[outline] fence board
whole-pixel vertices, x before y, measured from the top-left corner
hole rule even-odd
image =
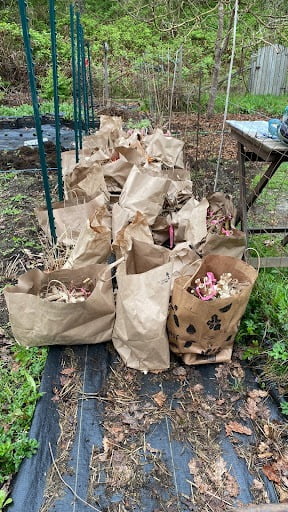
[[[249,85],[250,92],[254,94],[272,94],[277,96],[286,93],[288,89],[287,84],[288,56],[288,48],[281,45],[272,45],[270,46],[266,46],[258,50],[258,54],[252,56]]]

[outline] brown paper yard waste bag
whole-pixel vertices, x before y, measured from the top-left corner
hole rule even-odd
[[[116,318],[112,338],[114,346],[127,366],[133,368],[144,371],[168,368],[170,363],[169,346],[166,330],[166,325],[171,283],[172,263],[168,261],[168,253],[161,251],[162,248],[134,240],[132,248],[128,255],[127,260],[118,267],[117,274],[118,288],[116,306]]]
[[[169,167],[175,167],[184,168],[183,153],[184,142],[180,140],[170,136],[164,135],[162,129],[156,129],[154,133],[143,138],[146,145],[146,152],[149,158],[154,158],[162,162]]]
[[[87,200],[91,199],[101,194],[104,194],[106,200],[109,201],[109,194],[105,182],[102,167],[96,162],[91,162],[89,158],[85,158],[80,161],[69,175],[64,178],[64,183],[65,197],[67,198],[83,197]]]
[[[98,211],[85,222],[74,247],[67,261],[63,267],[67,269],[71,268],[75,269],[87,265],[106,262],[111,253],[111,229],[105,226],[105,216],[109,214],[104,206],[100,213]]]
[[[147,170],[143,172],[139,170],[136,166],[133,166],[122,190],[119,200],[119,205],[123,208],[129,210],[135,214],[138,210],[145,215],[148,221],[149,225],[152,225],[160,212],[171,181],[167,177],[150,175]]]
[[[105,199],[104,195],[100,195],[90,201],[85,202],[81,199],[70,200],[52,203],[53,213],[58,241],[63,243],[65,245],[74,245],[87,219],[91,217],[99,207],[103,207],[105,203]],[[48,237],[50,239],[51,238],[49,226],[47,209],[45,207],[41,207],[34,210],[41,227]]]
[[[167,327],[171,350],[181,356],[186,364],[201,364],[213,362],[225,362],[231,359],[233,344],[240,320],[245,311],[257,274],[255,269],[237,258],[218,255],[208,255],[202,261],[200,268],[190,280],[185,277],[175,279],[170,306]],[[238,280],[241,285],[241,290],[239,294],[223,298],[216,298],[212,300],[202,300],[191,293],[190,289],[198,278],[202,279],[207,273],[212,271],[217,281],[223,273],[231,273],[233,278]]]
[[[145,217],[141,212],[137,212],[133,219],[128,225],[123,227],[117,234],[116,238],[112,245],[113,251],[116,255],[117,259],[132,249],[133,239],[151,244],[153,245],[154,243],[151,231],[147,221]]]
[[[243,256],[246,246],[246,238],[245,233],[239,230],[232,228],[227,235],[223,233],[208,232],[207,235],[201,243],[197,247],[197,253],[203,257],[209,254],[218,254],[230,256],[241,259]]]
[[[133,166],[133,164],[127,161],[127,160],[124,156],[120,155],[118,159],[114,161],[106,163],[102,166],[103,171],[105,179],[109,178],[113,180],[120,188],[122,188]]]
[[[92,344],[103,342],[111,339],[112,331],[115,315],[115,308],[111,278],[111,270],[105,265],[95,264],[74,270],[62,270],[46,273],[36,269],[27,272],[19,277],[17,286],[8,286],[4,292],[13,334],[18,343],[25,346],[36,346],[62,344],[71,345],[87,343]],[[86,279],[91,279],[95,285],[91,294],[82,302],[70,303],[52,302],[40,297],[41,290],[45,290],[54,283],[61,283],[67,287],[72,286],[81,288]]]

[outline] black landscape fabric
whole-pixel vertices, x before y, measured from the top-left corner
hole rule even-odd
[[[77,428],[69,458],[67,473],[61,475],[83,501],[74,498],[70,490],[64,486],[60,497],[52,502],[48,512],[85,512],[93,509],[83,502],[91,503],[91,496],[88,492],[91,457],[93,446],[102,452],[105,420],[104,416],[105,402],[99,399],[104,393],[107,380],[119,362],[108,344],[86,345],[69,348],[77,360],[77,369],[81,372],[82,390],[78,401]],[[9,508],[9,512],[40,512],[42,507],[47,475],[52,462],[49,447],[50,442],[55,458],[60,428],[56,401],[52,399],[59,384],[59,377],[63,364],[65,347],[54,347],[50,349],[41,385],[42,397],[38,403],[33,420],[30,435],[39,441],[39,449],[33,457],[24,461],[15,480],[12,493],[13,503]],[[188,464],[195,454],[195,449],[190,444],[175,438],[172,433],[171,420],[168,415],[151,425],[145,437],[145,443],[159,453],[169,475],[171,486],[165,485],[155,477],[152,466],[142,453],[142,467],[148,477],[139,483],[138,494],[141,504],[135,502],[131,509],[135,512],[150,512],[166,510],[161,505],[175,500],[175,505],[166,509],[181,512],[195,511],[188,499],[191,494],[191,483],[193,477],[189,471]],[[244,459],[239,458],[224,428],[216,442],[221,445],[222,455],[231,474],[238,481],[239,493],[234,503],[252,503],[254,499],[250,491],[253,478]],[[181,407],[181,398],[174,398],[181,385],[177,379],[172,380],[165,374],[138,373],[138,399],[144,403],[160,391],[164,393],[171,410]],[[121,510],[118,505],[125,502],[125,496],[118,492],[107,492],[103,473],[94,493],[93,506],[102,511]],[[199,382],[204,388],[204,395],[217,398],[219,394],[219,384],[214,376],[217,365],[210,364],[197,367]],[[273,504],[278,501],[273,485],[266,477],[262,475],[268,497]],[[243,383],[247,390],[258,388],[254,377],[248,369]],[[266,403],[270,410],[270,419],[280,419],[276,404],[269,398]],[[239,435],[240,441],[245,443],[248,436]],[[200,428],[199,423],[195,424],[195,428]],[[250,429],[254,429],[251,421]]]

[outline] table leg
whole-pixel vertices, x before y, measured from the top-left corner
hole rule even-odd
[[[246,200],[245,216],[245,220],[243,222],[243,205],[241,209],[242,210],[238,210],[235,223],[236,225],[241,219],[241,224],[246,223],[247,227],[247,212],[254,203],[260,194],[274,174],[282,162],[283,157],[281,156],[276,160],[272,161],[270,165],[259,181],[257,185]],[[244,170],[244,181],[245,179],[245,154],[244,149],[242,144],[238,143],[238,146],[241,146],[241,155],[238,147],[238,156],[240,176],[240,199],[242,202],[241,195],[241,187],[242,189],[241,177],[243,174],[243,168]],[[246,195],[246,183],[245,185],[245,197]]]
[[[247,208],[246,185],[246,180],[245,157],[245,153],[244,146],[238,141],[238,154],[239,172],[240,194],[240,207],[238,210],[236,220],[236,225],[241,219],[241,228],[243,232],[247,235]]]

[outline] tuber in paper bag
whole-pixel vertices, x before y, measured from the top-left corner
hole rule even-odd
[[[25,346],[61,345],[92,344],[110,340],[115,316],[115,309],[111,277],[111,270],[105,265],[96,264],[73,270],[60,270],[48,273],[44,273],[38,269],[31,270],[19,277],[17,286],[8,286],[4,292],[13,334],[18,343]],[[46,288],[53,279],[69,287],[73,281],[74,287],[81,287],[88,277],[95,283],[94,289],[89,297],[84,302],[70,303],[49,302],[39,296],[41,290]]]
[[[208,255],[203,259],[199,269],[190,280],[185,277],[181,277],[175,280],[171,300],[167,326],[171,350],[181,356],[186,364],[199,364],[230,361],[232,353],[233,343],[241,318],[245,311],[257,274],[255,269],[239,259],[228,256],[214,255]],[[207,272],[212,272],[218,281],[223,273],[230,272],[234,278],[244,285],[239,294],[224,298],[204,301],[190,293],[189,289],[198,277],[203,278]]]

